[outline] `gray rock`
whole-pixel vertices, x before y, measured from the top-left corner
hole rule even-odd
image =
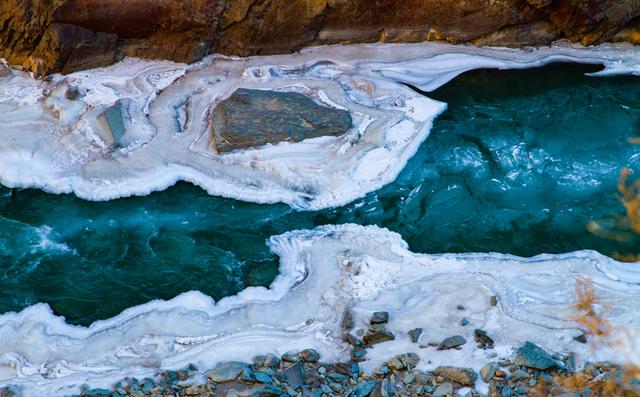
[[[248,365],[244,363],[233,361],[221,363],[208,372],[207,376],[210,381],[217,383],[225,383],[235,381],[243,373],[244,369],[248,367]]]
[[[336,136],[346,133],[352,126],[352,121],[350,115],[347,111],[319,105],[310,98],[300,93],[245,89],[241,88],[237,90],[228,98],[217,104],[210,117],[210,123],[212,131],[212,139],[211,146],[218,152],[229,152],[236,149],[255,147],[284,141],[296,142],[311,138],[322,136]]]
[[[265,373],[261,372],[255,372],[254,375],[256,381],[260,383],[273,383],[273,379]]]
[[[387,364],[389,368],[395,371],[398,371],[406,368],[410,369],[415,368],[419,361],[419,357],[414,353],[404,353],[406,354],[397,355]]]
[[[562,368],[563,366],[555,360],[546,352],[542,348],[531,342],[526,342],[525,345],[518,349],[514,363],[519,366],[523,366],[529,368],[544,370],[554,367]]]
[[[580,343],[585,344],[587,343],[587,339],[586,334],[583,333],[573,338],[573,340],[574,340]]]
[[[487,364],[480,370],[480,374],[483,380],[487,383],[489,383],[494,376],[499,367],[497,363],[492,362]]]
[[[414,343],[418,343],[418,341],[423,331],[423,329],[421,328],[416,328],[414,329],[409,331],[409,336],[413,344]]]
[[[363,340],[364,344],[368,346],[396,339],[395,336],[390,332],[381,324],[376,324],[369,327],[368,333],[364,335]]]
[[[447,382],[438,386],[435,390],[432,395],[432,397],[453,397],[454,390],[452,384],[448,382]]]
[[[445,339],[438,345],[437,350],[446,350],[458,347],[463,345],[467,343],[466,339],[459,335],[457,335]]]
[[[313,363],[318,362],[320,358],[320,355],[316,350],[312,349],[307,349],[300,352],[300,357],[304,362],[308,362]]]
[[[383,324],[387,323],[389,319],[389,315],[388,312],[374,312],[371,318],[370,323],[371,324]]]
[[[441,376],[447,380],[453,382],[466,386],[473,386],[477,379],[477,375],[473,369],[467,368],[462,368],[447,366],[440,366],[435,369],[434,372],[436,375]]]
[[[530,374],[523,370],[519,369],[513,372],[511,377],[514,382],[522,381],[523,380],[527,380],[530,378]]]
[[[291,363],[299,361],[299,354],[296,352],[285,352],[281,357],[282,361]]]
[[[353,315],[349,309],[348,308],[344,311],[341,323],[341,327],[345,330],[351,330],[354,326],[354,320]]]
[[[357,385],[355,395],[358,397],[366,397],[370,395],[376,386],[376,381],[365,381],[367,382],[362,382]]]
[[[76,86],[70,86],[65,93],[65,98],[72,101],[76,100],[85,96],[86,94],[86,90],[82,90],[80,89]]]
[[[288,385],[295,390],[302,387],[304,384],[305,374],[304,369],[301,363],[297,362],[284,369],[284,372]]]
[[[479,348],[486,349],[493,349],[494,345],[494,340],[490,337],[488,335],[484,330],[479,329],[475,329],[474,332],[474,338]]]

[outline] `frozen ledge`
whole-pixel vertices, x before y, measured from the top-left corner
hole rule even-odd
[[[603,359],[636,362],[640,359],[637,335],[640,328],[640,269],[635,264],[624,264],[588,251],[559,255],[544,255],[528,259],[496,254],[424,255],[412,253],[398,234],[373,226],[342,225],[322,227],[311,231],[296,231],[271,238],[270,247],[281,257],[280,274],[270,288],[249,288],[237,295],[215,302],[198,292],[187,293],[169,301],[155,301],[129,309],[111,319],[97,322],[87,328],[68,325],[43,304],[0,316],[0,384],[15,384],[25,396],[59,396],[76,392],[83,383],[99,386],[108,386],[127,376],[141,377],[153,375],[158,369],[178,369],[193,363],[204,370],[226,360],[249,360],[257,354],[316,348],[326,361],[346,359],[349,354],[340,326],[343,311],[348,307],[354,315],[355,328],[365,328],[373,311],[388,311],[391,317],[387,328],[397,336],[396,340],[379,344],[368,351],[364,369],[371,370],[397,353],[416,352],[421,358],[420,369],[426,370],[442,364],[478,368],[496,357],[512,357],[514,348],[529,340],[555,352],[575,352],[579,361]],[[628,332],[627,344],[596,351],[571,339],[580,333],[571,321],[577,276],[590,277],[603,300],[612,307],[608,319]],[[460,350],[439,351],[410,343],[407,331],[417,327],[424,329],[419,343],[424,344],[458,334],[472,341],[474,328],[484,328],[495,340],[494,350],[478,350],[471,341]],[[491,296],[497,296],[498,306],[491,306]],[[471,322],[466,327],[460,324],[463,316]]]
[[[180,180],[192,182],[211,194],[259,203],[284,202],[297,209],[312,210],[343,205],[393,181],[427,136],[434,120],[447,106],[408,89],[407,83],[429,92],[468,70],[482,68],[527,68],[559,61],[570,61],[603,64],[606,68],[601,74],[640,73],[640,54],[634,46],[610,45],[589,48],[562,46],[524,50],[482,48],[429,43],[415,44],[332,46],[307,49],[298,54],[240,59],[216,56],[194,65],[127,59],[117,65],[62,76],[54,75],[44,81],[34,79],[23,72],[4,69],[0,76],[0,183],[10,187],[39,188],[52,193],[73,193],[87,200],[106,200],[162,190]],[[218,154],[211,147],[211,130],[208,116],[218,103],[239,88],[272,90],[302,93],[322,105],[349,111],[354,127],[343,136],[308,139],[297,143],[282,143]]]

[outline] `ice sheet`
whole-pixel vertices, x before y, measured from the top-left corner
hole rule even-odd
[[[342,225],[321,227],[310,231],[296,231],[271,238],[270,246],[280,257],[280,274],[270,288],[249,288],[237,295],[215,302],[198,292],[187,293],[168,301],[155,301],[129,309],[112,319],[97,322],[87,328],[68,325],[43,304],[0,316],[0,383],[17,385],[25,396],[54,396],[73,393],[85,382],[95,386],[107,386],[126,376],[149,376],[159,369],[181,368],[192,362],[206,370],[222,360],[249,360],[256,354],[311,348],[318,349],[326,361],[348,358],[347,346],[341,342],[340,320],[344,309],[349,307],[355,315],[356,328],[365,328],[373,311],[390,311],[389,329],[396,334],[396,340],[377,345],[369,351],[364,368],[369,371],[397,353],[414,351],[422,358],[420,368],[425,369],[444,364],[478,368],[497,357],[512,357],[514,348],[530,340],[554,352],[576,352],[578,360],[612,359],[633,362],[640,360],[637,337],[626,337],[626,345],[594,351],[571,338],[581,333],[572,321],[576,277],[590,277],[603,300],[613,308],[607,316],[614,324],[632,333],[639,330],[640,269],[588,251],[561,255],[543,255],[529,259],[497,254],[425,255],[412,253],[398,234],[373,226]],[[407,331],[417,326],[424,329],[420,345],[457,334],[463,335],[469,341],[462,350],[440,351],[410,343]],[[474,346],[472,333],[475,328],[485,329],[496,341],[495,350],[480,350]],[[491,306],[489,298],[494,295],[498,297],[498,306]],[[463,316],[471,322],[466,328],[459,324]]]
[[[466,70],[481,68],[527,68],[559,61],[569,61],[604,64],[605,70],[598,74],[640,73],[640,54],[634,47],[624,45],[592,47],[561,46],[522,50],[482,48],[431,43],[427,44],[389,44],[315,47],[297,54],[239,59],[216,55],[191,66],[163,61],[147,61],[129,58],[113,66],[75,73],[67,76],[55,75],[45,81],[36,80],[17,70],[0,80],[0,183],[10,187],[33,187],[56,193],[72,193],[89,200],[104,200],[133,195],[145,195],[183,180],[199,185],[211,194],[260,203],[284,202],[297,209],[312,210],[343,205],[392,182],[429,133],[433,120],[446,106],[406,87],[410,84],[424,91],[433,90]],[[343,137],[313,139],[297,143],[284,143],[223,154],[214,153],[209,146],[208,114],[215,105],[239,87],[303,92],[323,104],[350,110],[355,127]],[[123,145],[115,147],[109,130],[101,115],[116,102],[125,100],[128,117]],[[78,99],[68,99],[66,94],[72,86],[80,95]]]

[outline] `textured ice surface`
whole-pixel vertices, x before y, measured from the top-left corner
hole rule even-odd
[[[424,140],[435,117],[444,110],[445,105],[413,92],[403,84],[410,84],[427,91],[435,89],[464,71],[480,68],[527,68],[561,60],[604,64],[605,70],[601,74],[638,73],[640,54],[631,46],[604,46],[586,49],[577,47],[555,47],[532,50],[489,49],[432,44],[413,45],[365,45],[310,48],[298,54],[240,59],[215,56],[192,66],[129,59],[110,67],[86,71],[39,81],[17,71],[0,80],[0,182],[9,187],[37,187],[53,193],[73,192],[81,198],[103,200],[161,190],[180,180],[193,182],[212,194],[261,203],[284,202],[298,209],[318,209],[345,204],[392,181]],[[349,110],[356,126],[343,137],[310,139],[299,143],[273,145],[226,154],[211,152],[207,115],[217,102],[229,96],[237,88],[265,89],[302,92],[326,105]],[[113,136],[102,114],[120,100],[126,107],[125,132],[120,146],[113,146]],[[71,101],[67,94],[70,88],[81,94]]]
[[[25,396],[54,396],[73,392],[83,383],[106,386],[125,376],[143,376],[152,374],[156,368],[178,368],[193,362],[206,369],[221,360],[248,360],[255,354],[313,347],[319,350],[327,361],[347,358],[347,346],[340,342],[339,322],[344,309],[349,306],[355,315],[356,328],[365,328],[373,311],[390,311],[389,329],[397,335],[397,340],[377,345],[368,354],[365,369],[370,370],[395,353],[414,351],[423,358],[420,365],[424,369],[442,364],[479,367],[491,359],[491,351],[479,350],[470,342],[460,351],[438,351],[411,344],[406,332],[416,326],[425,329],[419,343],[426,343],[459,333],[471,341],[473,328],[484,328],[496,341],[495,352],[501,357],[511,357],[513,349],[525,341],[533,341],[552,351],[576,352],[579,359],[614,359],[618,361],[638,361],[638,348],[632,339],[614,350],[589,351],[589,347],[572,340],[579,332],[571,321],[576,277],[590,276],[603,300],[614,308],[609,314],[610,321],[630,332],[637,332],[640,322],[637,313],[640,297],[640,270],[635,264],[623,264],[595,253],[586,251],[562,255],[544,255],[528,259],[505,255],[474,254],[460,255],[421,255],[412,253],[398,234],[373,226],[342,225],[322,227],[311,231],[296,231],[271,238],[270,246],[281,258],[280,275],[269,288],[249,288],[237,295],[216,302],[197,292],[186,293],[169,301],[155,301],[132,308],[109,320],[96,322],[89,328],[69,326],[43,304],[0,317],[0,382],[20,385]],[[494,295],[498,296],[499,306],[492,307],[489,298]],[[463,316],[471,322],[466,328],[459,324]]]

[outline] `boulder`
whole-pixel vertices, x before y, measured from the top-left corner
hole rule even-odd
[[[243,89],[238,89],[228,98],[217,104],[210,116],[212,135],[211,148],[217,152],[224,153],[235,150],[262,146],[268,143],[289,142],[298,142],[306,139],[324,136],[338,136],[348,131],[352,125],[351,117],[347,111],[320,105],[301,93]]]

